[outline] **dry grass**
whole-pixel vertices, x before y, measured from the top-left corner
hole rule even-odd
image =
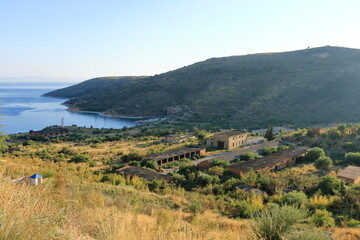
[[[333,231],[334,238],[337,240],[360,240],[360,228],[335,228]]]

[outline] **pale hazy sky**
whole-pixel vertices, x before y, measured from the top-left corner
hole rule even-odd
[[[360,48],[360,0],[250,0],[246,1],[178,0],[57,0],[0,0],[0,82],[5,77],[41,76],[56,79],[74,78],[85,79],[100,76],[151,75],[164,72],[188,65],[208,58],[251,53],[283,51],[328,45]]]

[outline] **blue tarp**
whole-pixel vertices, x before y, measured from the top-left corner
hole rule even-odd
[[[43,176],[39,174],[35,174],[30,177],[31,178],[36,179],[44,177]]]

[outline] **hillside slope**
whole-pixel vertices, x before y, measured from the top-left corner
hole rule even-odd
[[[263,126],[269,123],[306,125],[331,123],[335,121],[348,122],[359,120],[360,100],[358,94],[360,90],[360,50],[328,46],[324,47],[288,52],[214,58],[166,73],[149,77],[126,82],[119,87],[112,87],[104,91],[84,95],[66,102],[71,106],[84,110],[98,111],[113,114],[133,116],[164,116],[175,113],[183,119],[190,119],[198,121],[210,121],[220,124],[239,127],[248,127]]]
[[[65,88],[53,91],[46,94],[44,96],[64,98],[70,98],[81,97],[85,95],[89,95],[115,87],[121,87],[125,83],[132,80],[143,77],[124,76],[126,77],[103,77],[90,79],[75,85],[70,86]]]

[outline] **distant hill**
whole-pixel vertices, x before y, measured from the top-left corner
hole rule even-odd
[[[78,84],[44,94],[44,96],[56,97],[63,98],[76,98],[88,95],[96,94],[102,91],[107,90],[114,87],[120,87],[124,84],[135,79],[142,78],[144,77],[123,76],[125,77],[103,77],[87,80]]]
[[[360,121],[360,50],[328,46],[324,47],[287,52],[260,54],[214,58],[169,72],[145,78],[135,79],[109,87],[101,91],[85,92],[85,87],[88,83],[84,82],[82,94],[64,94],[65,97],[74,96],[66,104],[84,110],[99,111],[111,114],[133,116],[161,116],[172,115],[183,120],[210,121],[218,124],[239,127],[246,127],[265,126],[270,123],[275,124],[295,124],[299,126],[331,123],[336,121],[347,122]],[[49,92],[50,96],[61,96],[61,90],[57,90],[57,95]]]

